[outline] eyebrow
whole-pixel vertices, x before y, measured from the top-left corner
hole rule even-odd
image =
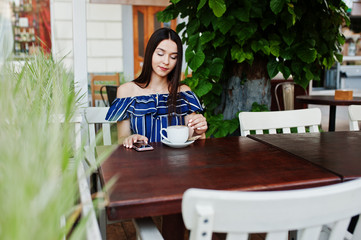
[[[166,50],[158,47],[159,48],[155,48],[159,50],[160,50],[164,52],[166,52]],[[172,54],[178,54],[178,52],[172,52],[174,53],[169,53]]]

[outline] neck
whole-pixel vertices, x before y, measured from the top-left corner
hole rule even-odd
[[[160,78],[162,77],[152,75],[151,80],[147,88],[150,90],[155,92],[156,93],[157,93],[162,92],[160,93],[168,92],[168,84],[167,77]]]

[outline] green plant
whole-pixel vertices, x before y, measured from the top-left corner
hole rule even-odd
[[[0,170],[0,214],[0,239],[61,239],[72,231],[69,238],[78,239],[83,232],[83,224],[79,224],[80,228],[76,227],[72,230],[77,214],[78,188],[76,174],[76,163],[82,158],[82,154],[73,151],[72,146],[74,135],[74,130],[70,120],[77,108],[77,101],[79,97],[74,90],[73,76],[65,70],[61,62],[57,62],[45,55],[39,54],[28,60],[20,69],[16,68],[9,62],[1,69],[0,78]],[[51,121],[52,116],[60,113],[65,115],[64,123]],[[75,162],[73,167],[69,158],[74,158]]]
[[[235,112],[248,110],[252,107],[248,104],[236,106],[238,94],[233,88],[242,88],[245,83],[260,79],[265,80],[256,94],[265,98],[255,101],[261,104],[270,105],[269,81],[280,71],[286,80],[291,74],[295,82],[305,87],[312,80],[319,80],[325,68],[331,67],[336,60],[341,61],[340,49],[345,40],[343,35],[339,32],[339,27],[344,20],[349,25],[349,20],[346,13],[347,8],[343,0],[315,0],[309,1],[286,0],[171,0],[171,5],[157,15],[160,22],[166,22],[177,17],[187,18],[187,22],[183,22],[177,26],[177,32],[181,33],[182,39],[187,46],[185,53],[185,58],[188,66],[192,71],[192,76],[185,81],[200,98],[205,105],[206,117],[212,132],[206,135],[225,136],[234,130]],[[226,116],[224,109],[227,105],[235,110]],[[242,91],[246,92],[241,100],[246,101],[249,94],[246,86]],[[234,81],[235,77],[241,80]],[[232,88],[228,87],[233,82]]]

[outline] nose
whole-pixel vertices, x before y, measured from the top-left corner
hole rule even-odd
[[[169,57],[166,53],[163,58],[163,63],[165,64],[169,64]]]

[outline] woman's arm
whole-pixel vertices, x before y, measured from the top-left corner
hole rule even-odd
[[[148,142],[148,138],[144,136],[137,134],[132,134],[131,128],[130,125],[130,119],[126,119],[117,123],[118,139],[118,144],[123,144],[123,146],[128,148],[132,148],[133,144],[134,143],[138,141],[143,141],[147,143]],[[134,84],[130,82],[129,82],[120,86],[117,91],[117,98],[132,97],[134,94]]]

